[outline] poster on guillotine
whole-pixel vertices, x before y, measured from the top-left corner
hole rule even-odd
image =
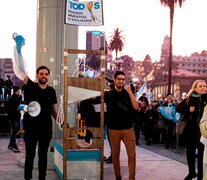
[[[66,0],[65,19],[65,24],[75,25],[80,26],[100,26],[104,25],[103,14],[103,7],[102,0],[88,1],[79,2],[71,0]]]

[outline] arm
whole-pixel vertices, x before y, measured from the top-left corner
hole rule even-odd
[[[199,127],[200,125],[200,129],[202,136],[205,136],[203,137],[207,138],[207,105],[204,109],[203,115],[200,122]]]
[[[126,85],[125,88],[125,89],[128,93],[131,100],[132,105],[135,110],[137,110],[139,106],[138,103],[138,102],[135,97],[131,89],[130,85]]]
[[[57,112],[53,103],[51,106],[51,113],[53,114],[51,114],[54,119],[58,118],[57,117]]]
[[[189,109],[186,103],[186,99],[183,99],[182,101],[178,103],[175,107],[176,107],[176,112],[183,113],[189,113]]]

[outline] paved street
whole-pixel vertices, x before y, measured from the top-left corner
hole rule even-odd
[[[164,149],[164,145],[156,145],[146,146],[143,140],[140,140],[141,145],[136,148],[137,157],[137,161],[136,178],[138,180],[183,180],[187,173],[187,167],[185,158],[184,150],[181,150],[181,153],[173,152],[176,150],[169,150]],[[24,143],[22,139],[17,139],[18,145],[20,149],[21,153],[15,153],[7,148],[8,144],[9,138],[8,136],[0,136],[0,142],[1,146],[0,147],[0,180],[23,180],[23,176],[24,154]],[[128,172],[127,157],[124,146],[122,143],[121,150],[121,168],[122,172],[123,180],[128,180]],[[49,154],[49,159],[47,175],[47,180],[58,180],[59,178],[54,170],[53,165],[53,156],[51,152]],[[104,180],[114,180],[113,168],[112,164],[108,164],[104,163]],[[35,158],[35,167],[33,173],[33,180],[38,180],[37,161]],[[108,156],[110,151],[107,140],[105,142],[105,150],[104,155]]]

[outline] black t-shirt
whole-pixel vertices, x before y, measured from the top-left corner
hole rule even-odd
[[[105,100],[107,108],[108,118],[108,122],[107,124],[109,129],[119,130],[128,129],[133,127],[133,123],[134,109],[129,95],[127,91],[124,88],[123,90],[119,92],[114,89],[105,93]]]
[[[40,114],[36,117],[32,117],[27,113],[25,113],[24,120],[24,128],[27,129],[32,130],[34,129],[42,132],[52,132],[52,124],[51,109],[51,105],[56,104],[57,102],[56,93],[54,89],[50,86],[48,86],[44,89],[40,88],[38,84],[34,82],[29,79],[27,84],[25,85],[24,86],[24,98],[25,104],[29,104],[31,101],[35,101],[39,102],[41,109],[41,110]]]
[[[19,113],[18,107],[22,101],[22,96],[20,95],[14,94],[9,98],[8,102],[7,109],[9,120],[18,122],[18,121],[20,118],[20,111]]]

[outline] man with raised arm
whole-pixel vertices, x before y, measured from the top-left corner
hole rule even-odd
[[[22,56],[21,52],[21,48],[25,43],[24,38],[16,33],[14,33],[12,38],[16,41],[16,46],[14,47],[14,51],[13,68],[16,76],[24,82],[24,89],[23,87],[24,95],[24,101],[27,106],[30,102],[35,101],[39,103],[41,110],[39,114],[35,117],[31,116],[27,111],[24,116],[24,137],[26,153],[24,171],[24,176],[25,180],[29,180],[32,179],[32,175],[33,165],[36,151],[36,147],[38,144],[38,162],[39,176],[39,180],[46,180],[47,160],[47,155],[50,142],[52,138],[52,115],[56,120],[57,114],[54,106],[57,102],[56,93],[54,89],[47,84],[50,73],[50,70],[45,66],[41,66],[37,68],[36,73],[37,82],[33,82],[28,76],[26,69],[25,62]]]

